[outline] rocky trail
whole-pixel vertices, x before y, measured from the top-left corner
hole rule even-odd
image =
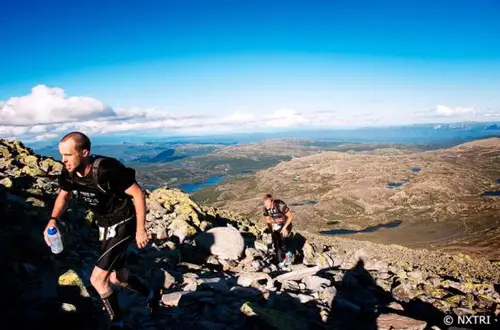
[[[135,329],[413,329],[450,329],[466,316],[486,316],[482,325],[465,325],[462,329],[494,329],[498,327],[495,318],[500,310],[499,292],[500,264],[460,254],[448,254],[436,251],[414,250],[395,245],[383,245],[348,239],[322,237],[298,231],[294,237],[296,260],[289,270],[280,270],[275,266],[270,235],[261,230],[262,226],[233,213],[199,205],[180,190],[161,188],[147,194],[147,228],[153,239],[147,247],[139,251],[134,244],[130,247],[128,259],[131,271],[146,280],[161,293],[161,307],[152,315],[145,307],[144,298],[122,289],[120,299],[127,321]],[[14,329],[38,329],[47,326],[57,329],[106,329],[106,318],[99,299],[88,280],[97,256],[97,232],[90,224],[91,215],[74,202],[66,212],[61,229],[64,236],[65,249],[61,255],[53,255],[43,241],[42,235],[56,192],[56,177],[61,168],[60,162],[36,155],[18,141],[10,142],[0,140],[0,264],[1,320],[8,320]]]

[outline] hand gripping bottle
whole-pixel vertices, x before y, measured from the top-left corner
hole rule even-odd
[[[56,227],[50,227],[47,231],[48,236],[48,240],[49,240],[51,245],[50,246],[52,253],[57,254],[61,253],[63,250],[63,245],[60,233],[59,232]]]

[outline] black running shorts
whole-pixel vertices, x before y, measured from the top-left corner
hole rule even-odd
[[[99,227],[99,229],[101,244],[101,254],[95,266],[107,271],[114,271],[122,269],[125,267],[126,253],[129,243],[135,239],[136,227],[136,218],[132,217],[107,228],[107,232],[104,240],[104,235],[105,227]]]

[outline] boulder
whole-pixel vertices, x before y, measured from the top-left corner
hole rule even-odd
[[[237,260],[242,256],[245,247],[243,238],[238,230],[232,227],[216,227],[200,234],[195,237],[196,244],[201,248],[220,258],[224,259]]]

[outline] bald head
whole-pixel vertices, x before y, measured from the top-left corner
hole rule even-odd
[[[66,142],[73,139],[75,148],[78,152],[82,152],[84,150],[88,150],[90,153],[91,144],[90,139],[84,134],[80,132],[72,132],[67,134],[62,138],[60,142]]]
[[[91,144],[89,138],[85,134],[78,132],[71,132],[62,138],[59,144],[59,151],[62,156],[62,161],[67,171],[71,173],[76,171],[84,174],[85,167],[89,162],[90,148]]]

